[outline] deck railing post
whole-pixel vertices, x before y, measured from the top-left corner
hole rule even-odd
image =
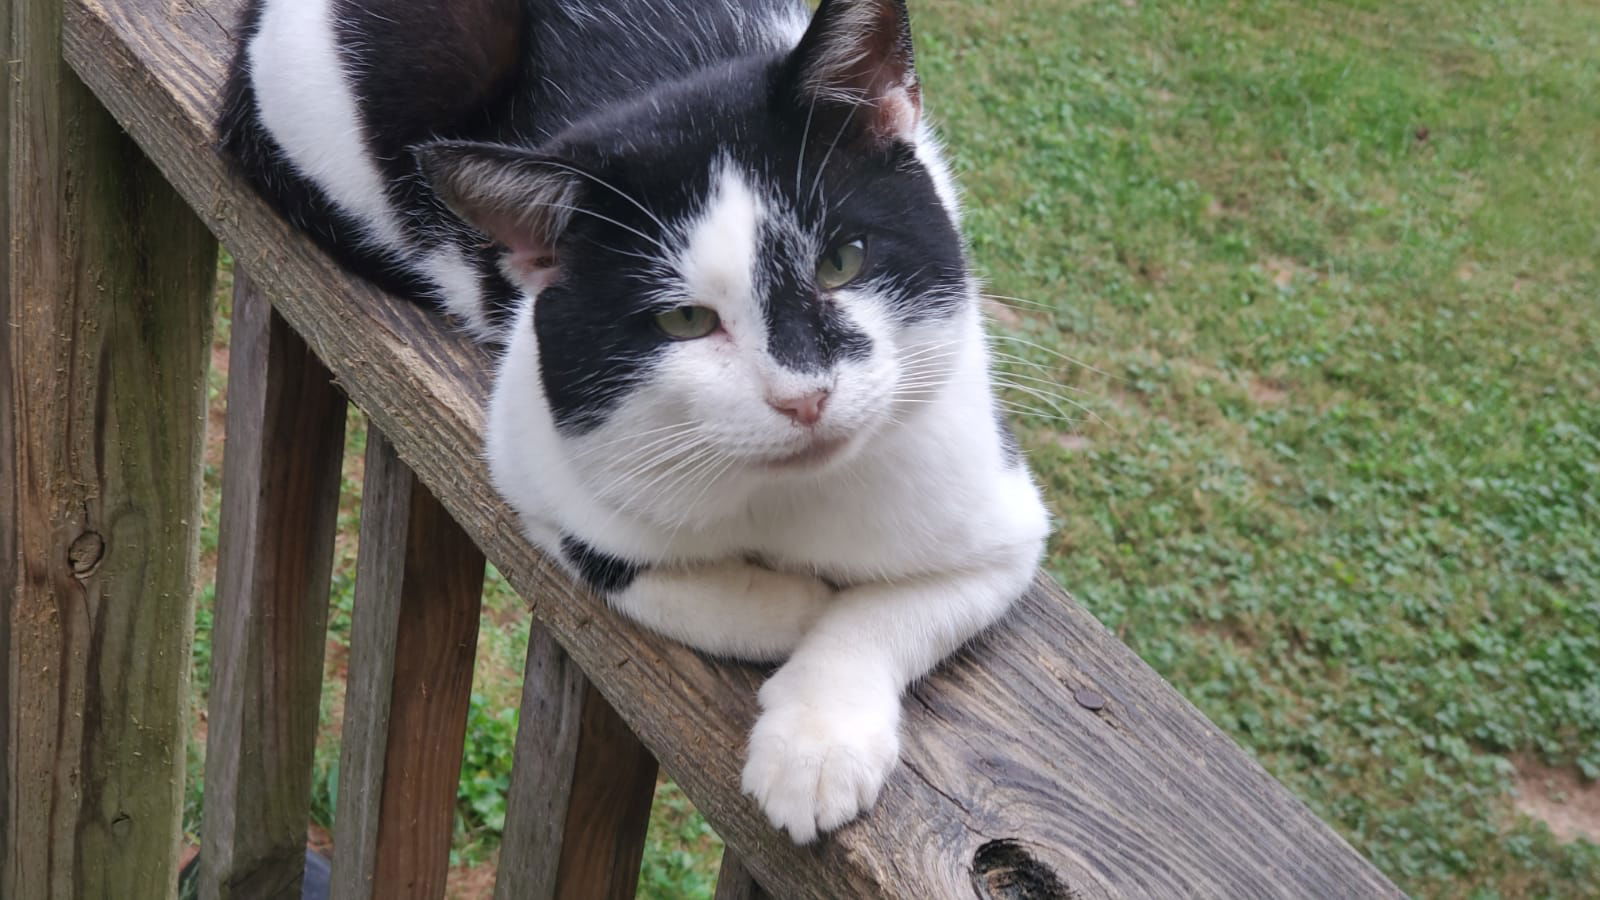
[[[555,898],[631,898],[635,894],[658,767],[655,759],[543,627],[535,625],[530,636],[505,828],[496,881],[496,900],[551,900]]]
[[[769,900],[770,896],[754,879],[740,861],[736,852],[730,847],[725,847],[716,885],[714,900]]]
[[[362,517],[334,840],[333,895],[337,900],[443,897],[463,749],[479,621],[485,557],[398,456],[394,448],[375,426],[368,426]]]
[[[236,269],[230,348],[230,370],[209,709],[200,888],[201,898],[274,898],[297,895],[304,868],[313,756],[316,740],[347,401],[328,372],[240,269]]]
[[[170,897],[175,888],[182,791],[192,592],[198,553],[200,462],[216,244],[207,230],[61,59],[63,4],[56,0],[0,0],[0,314],[0,438],[0,588],[5,742],[0,780],[0,896],[11,898],[90,896]]]

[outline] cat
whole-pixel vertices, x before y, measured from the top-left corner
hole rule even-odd
[[[762,686],[741,782],[774,826],[803,845],[870,809],[899,759],[901,697],[907,686],[999,618],[1029,584],[1049,527],[1039,493],[993,397],[977,287],[958,226],[957,190],[923,110],[904,0],[824,0],[813,14],[798,0],[253,0],[220,121],[223,148],[260,192],[346,266],[390,290],[444,308],[471,335],[501,348],[485,438],[491,475],[534,543],[637,623],[715,656],[782,664]]]

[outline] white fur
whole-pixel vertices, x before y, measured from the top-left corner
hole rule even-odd
[[[707,652],[740,658],[787,661],[763,688],[742,782],[774,824],[802,843],[849,820],[872,804],[897,761],[901,692],[1004,611],[1032,577],[1047,529],[1046,513],[1025,467],[1007,462],[997,429],[975,288],[953,319],[903,328],[872,283],[849,285],[830,298],[853,327],[871,337],[872,352],[820,374],[797,374],[778,364],[769,350],[760,304],[772,261],[761,258],[761,236],[776,231],[813,264],[824,248],[760,174],[724,160],[711,161],[714,191],[699,211],[672,226],[678,250],[659,261],[677,276],[660,301],[711,306],[723,322],[718,334],[671,345],[646,382],[626,393],[598,428],[575,438],[558,433],[544,391],[532,321],[536,283],[510,329],[488,410],[487,453],[495,485],[518,511],[529,538],[559,560],[563,535],[572,535],[600,551],[650,565],[609,602],[636,621]],[[478,279],[459,253],[408,247],[366,147],[329,21],[329,0],[270,0],[248,58],[264,123],[296,166],[363,226],[367,240],[414,263],[472,330],[484,333]],[[901,120],[953,221],[958,213],[955,185],[927,126]],[[807,429],[773,407],[772,399],[825,389],[830,392],[822,419]],[[848,67],[859,47],[845,46],[818,71]],[[819,441],[838,447],[825,461],[798,460]],[[774,39],[799,40],[794,22],[772,23]]]
[[[354,93],[343,69],[331,16],[331,0],[281,0],[266,4],[257,33],[247,49],[250,72],[262,120],[298,171],[324,191],[340,207],[363,223],[366,238],[387,250],[405,250],[399,222],[385,195],[383,180],[363,139]]]
[[[820,467],[773,471],[761,463],[805,445],[804,431],[765,405],[766,394],[796,377],[770,360],[751,291],[760,287],[759,265],[749,251],[765,217],[783,214],[777,200],[762,198],[755,176],[722,163],[715,197],[685,230],[688,248],[680,259],[682,301],[711,306],[723,317],[728,334],[678,344],[650,383],[629,394],[602,427],[574,441],[559,436],[544,409],[532,329],[519,322],[501,367],[490,409],[489,453],[496,484],[530,524],[530,535],[555,554],[561,530],[619,557],[665,561],[610,600],[616,608],[645,625],[711,653],[760,660],[790,658],[761,692],[763,713],[753,733],[743,783],[775,823],[801,843],[848,820],[872,803],[898,756],[899,694],[910,683],[1001,614],[1032,577],[1047,529],[1045,510],[1025,468],[1007,465],[994,421],[987,357],[974,295],[954,321],[901,330],[891,324],[883,300],[867,290],[843,291],[834,299],[875,344],[870,359],[837,366],[821,433],[851,442],[838,459]],[[946,174],[942,198],[955,204]],[[835,593],[817,577],[847,586]]]
[[[492,330],[484,310],[480,277],[478,272],[454,246],[444,243],[422,258],[421,268],[438,287],[446,308],[476,337],[488,337]]]

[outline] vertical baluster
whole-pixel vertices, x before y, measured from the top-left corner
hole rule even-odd
[[[312,766],[316,737],[347,401],[327,371],[242,272],[236,271],[230,353],[230,370],[208,731],[200,884],[202,898],[273,898],[297,895],[303,873]]]
[[[731,847],[725,847],[716,885],[714,900],[767,900],[770,896],[754,879]]]
[[[476,645],[485,561],[479,550],[398,457],[392,445],[374,428],[369,428],[362,521],[335,831],[334,896],[343,900],[358,898],[440,897],[444,891]]]
[[[548,900],[552,898],[623,900],[634,897],[657,770],[656,761],[549,635],[536,626],[530,641],[508,810],[496,886],[497,900]]]

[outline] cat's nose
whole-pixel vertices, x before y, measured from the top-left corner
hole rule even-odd
[[[814,425],[820,418],[829,395],[828,389],[821,389],[803,394],[783,397],[769,395],[768,402],[772,408],[800,424],[806,426]]]

